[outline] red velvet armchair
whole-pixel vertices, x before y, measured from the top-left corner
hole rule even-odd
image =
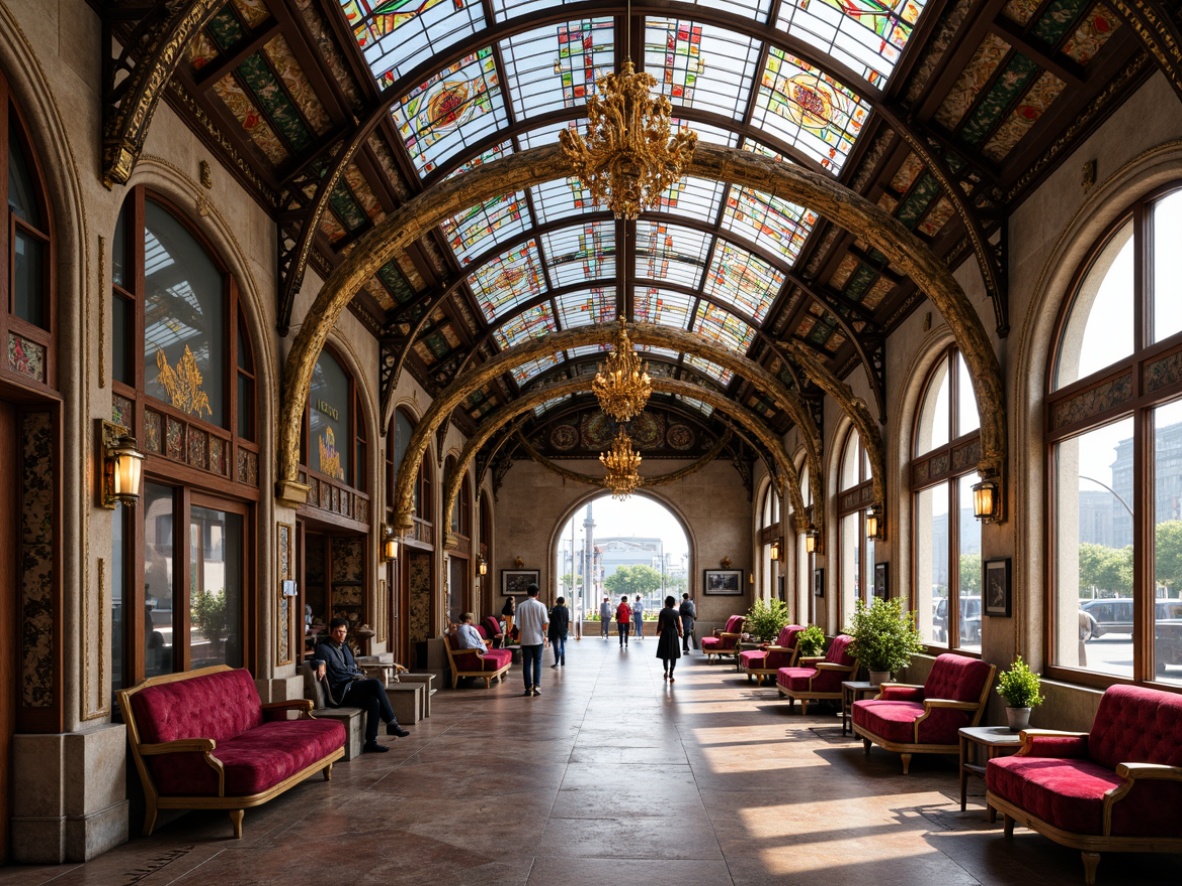
[[[491,645],[495,648],[500,648],[507,644],[503,643],[504,637],[500,623],[496,617],[490,615],[484,617],[478,629],[483,628],[483,632],[486,640],[492,640]]]
[[[904,775],[908,773],[911,756],[917,753],[959,754],[959,728],[975,726],[980,722],[994,678],[995,666],[973,658],[952,654],[940,654],[936,660],[923,686],[884,682],[878,698],[855,701],[852,710],[853,731],[862,737],[867,756],[873,743],[901,754]]]
[[[781,696],[789,699],[790,711],[797,699],[802,702],[802,713],[807,714],[809,702],[817,700],[840,700],[842,695],[842,682],[854,679],[858,670],[858,664],[848,650],[853,639],[846,634],[833,638],[825,657],[801,657],[799,667],[781,667],[777,672],[777,688]]]
[[[739,669],[747,674],[748,682],[755,681],[762,684],[766,678],[775,678],[780,667],[795,667],[797,658],[796,637],[804,628],[795,624],[784,626],[774,644],[761,648],[741,651],[739,655]]]
[[[725,628],[721,632],[716,629],[712,636],[701,638],[701,650],[708,660],[725,657],[734,657],[738,655],[738,646],[742,631],[745,618],[739,615],[733,615],[728,618]]]
[[[1182,696],[1136,686],[1118,685],[1109,688],[1103,695],[1090,733],[1055,733],[1037,730],[1022,731],[1023,747],[1013,756],[989,760],[986,769],[986,803],[1003,814],[1005,836],[1011,839],[1015,820],[1064,846],[1081,850],[1087,884],[1094,884],[1101,851],[1182,853]]]
[[[473,677],[485,680],[486,688],[491,688],[491,681],[499,678],[503,684],[504,675],[510,668],[512,660],[512,651],[507,649],[488,649],[482,653],[477,649],[459,649],[456,634],[448,633],[445,638],[445,649],[447,653],[452,677],[452,689],[456,688],[460,678]]]

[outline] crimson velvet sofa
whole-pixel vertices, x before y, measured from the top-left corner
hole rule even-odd
[[[867,756],[873,743],[900,754],[904,773],[908,773],[912,755],[918,753],[959,754],[959,728],[977,726],[984,711],[995,673],[995,666],[973,658],[948,653],[938,655],[923,686],[884,682],[876,699],[858,700],[852,707],[853,732],[862,737]]]
[[[1010,838],[1016,821],[1062,845],[1081,850],[1086,884],[1093,885],[1101,851],[1182,853],[1182,696],[1141,687],[1120,685],[1109,688],[1103,695],[1090,732],[1077,734],[1034,730],[1022,731],[1022,748],[1013,756],[988,760],[986,771],[986,804],[1003,815],[1005,836]]]
[[[799,659],[799,667],[781,667],[777,672],[777,688],[780,695],[789,699],[790,712],[796,700],[802,701],[802,714],[807,714],[809,702],[819,700],[842,700],[842,682],[855,679],[859,668],[857,660],[850,654],[849,648],[852,638],[847,635],[839,635],[832,640],[824,657],[806,657]]]
[[[329,780],[333,763],[344,755],[345,728],[339,723],[311,717],[311,700],[303,699],[262,704],[250,671],[218,665],[187,672],[154,677],[133,688],[119,691],[118,702],[125,721],[131,750],[144,790],[146,806],[143,834],[152,835],[159,809],[228,809],[236,838],[241,839],[244,810],[261,805],[319,771]],[[299,719],[288,719],[289,712],[298,713]]]
[[[780,632],[774,644],[759,648],[741,651],[739,655],[739,669],[747,674],[748,682],[755,680],[761,685],[766,678],[775,678],[779,668],[795,666],[797,657],[796,636],[804,629],[802,625],[786,625]]]
[[[745,618],[740,615],[733,615],[728,618],[725,628],[720,632],[716,628],[712,636],[702,638],[700,643],[701,651],[706,657],[708,661],[716,657],[720,659],[724,656],[735,657],[739,651],[738,647]]]
[[[450,665],[453,689],[457,687],[461,678],[472,677],[483,679],[487,689],[491,687],[492,680],[499,678],[502,682],[512,663],[513,650],[505,648],[492,648],[482,652],[476,649],[459,649],[457,634],[450,633],[445,636],[445,647]]]

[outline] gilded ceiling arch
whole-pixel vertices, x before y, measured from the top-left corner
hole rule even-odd
[[[980,414],[983,455],[979,470],[1002,473],[1006,456],[1005,396],[999,364],[983,325],[963,291],[942,262],[909,230],[884,210],[829,177],[740,150],[699,143],[687,173],[749,187],[808,206],[835,223],[861,236],[904,272],[935,305],[951,329],[970,369]],[[446,218],[474,204],[505,193],[566,175],[570,166],[558,145],[549,145],[499,159],[442,182],[400,207],[364,236],[343,263],[329,276],[304,320],[289,353],[283,384],[283,406],[279,432],[279,496],[297,502],[307,495],[298,482],[299,421],[308,396],[314,363],[329,331],[356,293],[398,250],[421,237]],[[546,344],[521,346],[535,351],[552,353],[560,348]],[[545,337],[547,342],[585,330],[573,330]],[[596,343],[595,335],[580,343]],[[498,365],[496,357],[484,366]],[[448,413],[463,400],[449,406]]]
[[[786,486],[797,513],[803,513],[804,507],[796,467],[786,451],[782,440],[770,430],[759,416],[720,393],[678,379],[658,378],[653,380],[653,391],[681,395],[697,399],[731,416],[740,424],[750,430],[772,455],[776,463],[778,475]],[[580,377],[539,389],[513,401],[485,419],[477,431],[467,442],[458,459],[455,472],[447,480],[444,491],[443,526],[451,526],[451,516],[464,473],[481,448],[504,427],[521,414],[553,398],[590,389],[590,377]],[[411,525],[410,514],[398,509],[395,514],[395,529]]]

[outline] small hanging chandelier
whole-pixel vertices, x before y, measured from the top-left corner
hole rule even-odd
[[[620,428],[613,442],[609,452],[600,454],[599,459],[607,471],[602,484],[611,492],[614,499],[625,500],[642,482],[637,470],[643,458],[633,450],[631,440],[625,428]]]
[[[652,383],[647,370],[647,363],[641,360],[634,350],[626,329],[626,319],[621,315],[614,349],[603,364],[599,364],[591,386],[603,412],[620,422],[627,422],[643,410],[651,395]]]
[[[658,81],[650,74],[636,72],[630,56],[631,15],[629,1],[625,20],[626,46],[625,59],[619,71],[604,77],[596,83],[597,93],[587,99],[588,124],[585,138],[572,130],[560,131],[560,142],[575,175],[589,192],[595,205],[608,207],[617,219],[635,220],[641,211],[656,206],[662,193],[682,176],[682,168],[690,162],[697,139],[696,134],[684,127],[673,132],[671,124],[672,104],[666,96],[653,97],[652,92]]]

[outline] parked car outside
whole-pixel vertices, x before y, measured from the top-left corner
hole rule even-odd
[[[1182,600],[1158,600],[1155,607],[1155,662],[1157,674],[1164,674],[1168,665],[1182,665]]]
[[[1113,598],[1087,601],[1081,605],[1081,609],[1092,617],[1095,622],[1091,639],[1114,633],[1132,634],[1133,630],[1133,600],[1129,598]]]
[[[981,601],[979,597],[960,597],[960,609],[959,630],[961,643],[974,644],[979,644],[981,640]],[[933,622],[937,642],[947,642],[948,634],[948,598],[943,598],[938,602]]]

